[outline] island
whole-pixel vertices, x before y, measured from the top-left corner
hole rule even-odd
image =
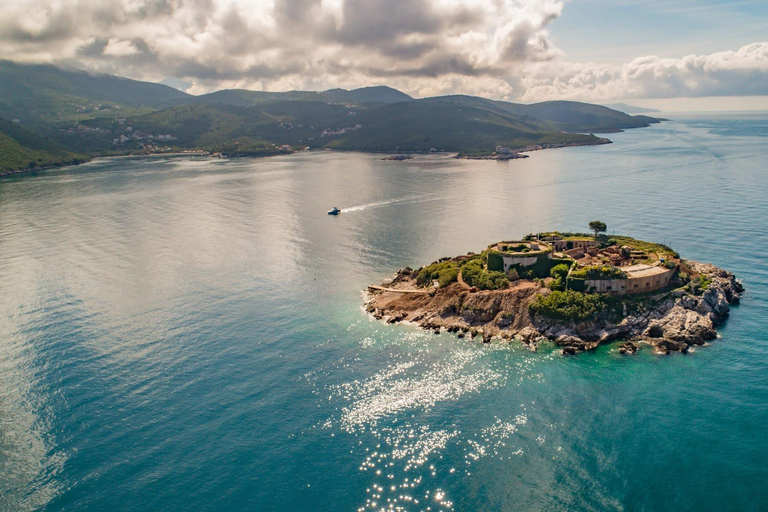
[[[388,323],[409,322],[427,330],[455,332],[458,337],[480,338],[486,343],[494,339],[518,341],[535,350],[540,341],[548,340],[559,346],[565,355],[590,350],[604,343],[620,341],[619,353],[635,354],[643,343],[650,346],[659,354],[684,353],[717,337],[716,327],[728,317],[731,305],[738,304],[744,288],[732,273],[709,264],[684,259],[669,246],[622,236],[606,236],[606,223],[594,221],[589,224],[594,234],[555,232],[531,234],[520,240],[496,242],[481,252],[442,258],[422,268],[403,268],[380,285],[370,286],[364,293],[365,310],[374,317]]]

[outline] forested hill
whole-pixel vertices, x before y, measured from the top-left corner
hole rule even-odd
[[[0,60],[0,117],[7,119],[20,119],[28,129],[46,129],[52,124],[102,116],[120,116],[125,114],[154,110],[163,104],[173,100],[181,100],[192,97],[185,93],[164,85],[140,81],[104,74],[93,74],[77,70],[67,70],[48,65],[25,65]]]
[[[41,162],[72,157],[193,149],[221,151],[237,148],[236,154],[273,154],[281,145],[348,150],[398,152],[435,150],[491,154],[497,145],[518,149],[534,145],[543,147],[602,143],[606,141],[594,135],[650,125],[658,120],[645,116],[634,116],[606,107],[579,102],[555,101],[528,105],[460,95],[417,99],[384,85],[348,90],[270,92],[241,90],[227,90],[196,96],[159,84],[44,65],[23,65],[0,60],[0,117],[10,120],[2,123],[7,133],[33,132],[38,138],[5,135],[1,168],[26,167],[33,159],[24,161],[23,150],[44,152],[49,156],[37,155]]]
[[[84,162],[88,157],[74,153],[56,142],[47,139],[35,133],[15,125],[7,120],[0,119],[0,174],[15,170],[39,168]]]

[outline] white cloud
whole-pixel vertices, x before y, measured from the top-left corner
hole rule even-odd
[[[554,44],[548,28],[563,12],[564,0],[18,0],[0,3],[0,53],[18,61],[62,63],[147,80],[158,80],[171,76],[192,83],[192,93],[235,87],[269,90],[347,88],[384,83],[418,96],[461,93],[527,101],[554,99],[605,101],[617,99],[749,95],[768,95],[768,43],[754,43],[738,50],[673,59],[645,56],[620,66],[570,63]]]
[[[102,54],[106,56],[117,57],[123,57],[139,53],[139,50],[133,45],[131,41],[123,40],[110,39],[104,48]]]
[[[743,47],[736,51],[719,52],[708,55],[691,55],[676,59],[647,56],[638,58],[622,66],[607,66],[596,64],[577,65],[560,63],[547,67],[535,65],[528,67],[526,76],[522,81],[525,92],[521,98],[526,101],[539,101],[549,99],[570,99],[590,101],[604,101],[622,98],[661,98],[768,95],[768,42],[758,42]]]
[[[276,89],[284,85],[327,87],[344,84],[359,85],[382,82],[408,84],[411,89],[444,90],[451,81],[472,87],[473,80],[465,81],[463,77],[475,77],[482,91],[495,82],[506,96],[512,86],[501,78],[519,72],[523,63],[548,61],[559,55],[546,28],[561,15],[563,0],[245,0],[96,0],[85,2],[74,0],[20,0],[0,4],[0,53],[22,61],[75,62],[95,71],[111,72],[146,79],[157,79],[172,75],[195,82],[196,89],[216,88],[235,84]]]

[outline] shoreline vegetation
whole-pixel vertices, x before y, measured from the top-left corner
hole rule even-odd
[[[261,158],[287,155],[307,151],[325,151],[356,152],[372,154],[387,154],[380,160],[387,161],[405,161],[414,159],[414,155],[438,154],[443,155],[454,153],[453,158],[458,159],[481,160],[506,160],[528,158],[524,152],[528,152],[551,149],[609,144],[613,142],[604,138],[599,142],[579,143],[581,142],[527,146],[513,150],[507,154],[468,155],[451,151],[415,151],[406,153],[383,151],[360,151],[325,148],[311,149],[304,148],[298,149],[277,149],[273,151],[229,154],[211,150],[197,149],[144,153],[139,152],[79,157],[71,162],[0,171],[0,178],[11,176],[76,166],[103,159],[183,157],[188,156],[196,157],[225,158]]]
[[[551,149],[555,149],[572,147],[589,146],[609,144],[613,142],[606,138],[597,138],[593,141],[571,142],[531,145],[520,148],[508,148],[509,151],[505,153],[489,152],[460,152],[454,158],[461,159],[484,160],[506,160],[526,158],[530,156],[523,153]]]
[[[564,355],[591,350],[602,344],[620,340],[619,353],[635,354],[643,344],[650,345],[657,354],[685,353],[717,337],[716,327],[728,317],[731,305],[738,304],[744,288],[732,273],[709,264],[683,259],[670,247],[625,237],[603,235],[606,224],[596,221],[589,226],[597,231],[594,235],[554,232],[529,235],[519,242],[500,242],[479,253],[443,258],[419,269],[403,268],[380,285],[369,287],[364,293],[364,309],[375,318],[391,324],[405,322],[436,333],[447,331],[460,337],[480,338],[487,343],[493,339],[521,342],[534,351],[543,340],[559,345]]]
[[[550,101],[528,105],[464,95],[416,98],[383,85],[350,90],[269,92],[242,90],[227,90],[196,96],[159,84],[63,69],[48,65],[24,65],[0,60],[0,173],[18,173],[89,161],[94,158],[137,154],[165,154],[198,149],[219,157],[272,156],[307,149],[322,149],[403,155],[392,160],[403,160],[408,154],[455,153],[461,158],[524,159],[524,152],[549,148],[602,144],[611,142],[594,134],[644,127],[661,121],[652,117],[629,114],[599,105],[570,101]]]

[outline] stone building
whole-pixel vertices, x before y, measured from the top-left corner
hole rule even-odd
[[[522,268],[533,266],[541,259],[551,259],[553,251],[552,245],[539,241],[507,241],[500,242],[489,247],[488,258],[488,269],[508,272],[511,267],[518,266]]]
[[[669,268],[659,264],[653,265],[637,264],[621,268],[625,275],[626,279],[590,279],[578,280],[568,279],[568,287],[581,291],[593,293],[605,293],[619,295],[651,292],[668,287],[678,267]]]
[[[555,240],[551,243],[557,252],[561,252],[574,249],[580,249],[586,252],[591,247],[596,247],[600,244],[597,240],[584,238],[582,239],[563,239]]]

